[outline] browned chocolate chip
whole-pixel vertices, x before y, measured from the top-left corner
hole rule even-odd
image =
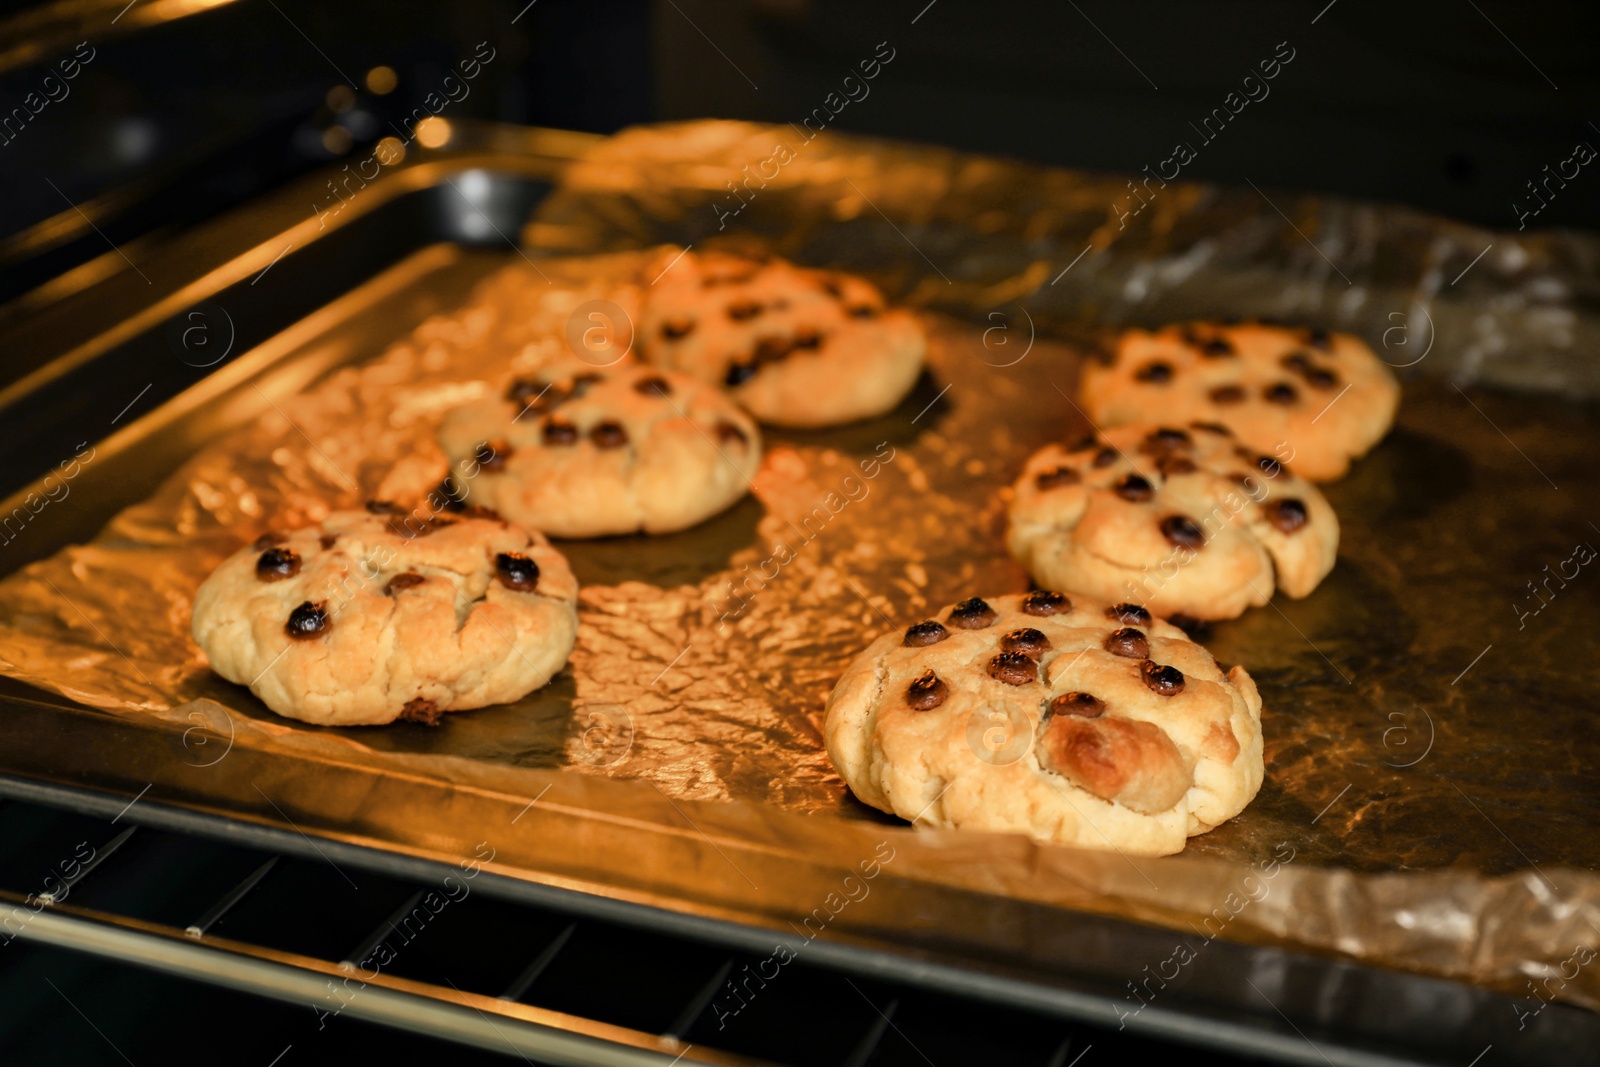
[[[904,645],[912,647],[923,647],[938,643],[949,637],[949,631],[941,624],[933,620],[926,620],[909,627],[905,633],[903,641]]]
[[[552,417],[545,421],[542,431],[542,439],[546,445],[573,445],[579,440],[579,429],[570,422]]]
[[[1181,692],[1185,685],[1184,675],[1177,669],[1169,665],[1159,665],[1147,659],[1141,666],[1141,675],[1145,685],[1158,695],[1172,696]]]
[[[481,471],[488,473],[498,473],[504,470],[511,449],[507,443],[501,440],[483,442],[477,445],[474,451],[474,457]]]
[[[1244,401],[1246,397],[1245,389],[1237,385],[1224,385],[1213,388],[1208,395],[1212,402],[1222,405],[1230,405],[1239,403]]]
[[[634,389],[641,394],[662,397],[670,396],[672,391],[669,381],[662,377],[653,375],[638,380],[634,385]]]
[[[787,338],[769,336],[758,339],[752,354],[752,361],[757,365],[768,363],[779,362],[787,358],[793,349],[793,343]]]
[[[1304,380],[1314,388],[1325,391],[1333,388],[1338,385],[1340,378],[1334,371],[1319,367],[1314,367],[1307,370],[1303,375]]]
[[[841,283],[835,278],[825,278],[821,283],[821,288],[828,294],[836,299],[842,299],[843,291]]]
[[[1175,545],[1192,548],[1201,546],[1205,539],[1202,529],[1189,517],[1181,514],[1175,514],[1163,518],[1160,523],[1161,531],[1168,541]]]
[[[1312,347],[1325,351],[1331,350],[1332,346],[1330,332],[1323,328],[1312,328],[1307,331],[1307,343]]]
[[[297,640],[309,640],[324,632],[331,624],[331,618],[327,610],[326,601],[316,602],[305,601],[292,610],[286,623],[285,631],[290,638]]]
[[[715,431],[720,442],[725,443],[731,443],[736,442],[742,445],[748,442],[747,434],[738,425],[726,420],[721,420],[716,424]]]
[[[1106,706],[1102,700],[1088,693],[1073,691],[1056,697],[1048,704],[1048,714],[1075,716],[1087,718],[1096,718],[1105,713]]]
[[[1297,372],[1304,372],[1312,366],[1311,356],[1307,353],[1297,351],[1284,356],[1280,360],[1280,365],[1287,369]]]
[[[1282,405],[1294,404],[1298,398],[1298,393],[1290,383],[1278,382],[1264,389],[1263,396],[1269,402]]]
[[[319,543],[322,549],[327,550],[333,548],[339,537],[335,534],[324,534],[319,536]]]
[[[597,448],[609,450],[625,446],[628,442],[628,435],[624,427],[618,422],[614,420],[606,420],[597,424],[590,430],[589,437]]]
[[[1209,621],[1196,618],[1181,613],[1169,616],[1167,621],[1176,626],[1192,639],[1198,641],[1202,640],[1209,636],[1211,631],[1211,625]]]
[[[1192,428],[1218,435],[1231,437],[1232,433],[1231,429],[1224,425],[1216,422],[1202,421],[1196,421],[1189,424]]]
[[[291,577],[299,572],[302,564],[301,557],[291,549],[274,547],[263,552],[256,563],[256,574],[260,580],[269,582],[281,580]]]
[[[1069,612],[1072,607],[1070,600],[1061,593],[1047,590],[1036,590],[1026,594],[1021,603],[1021,609],[1025,614],[1044,617]]]
[[[949,695],[948,686],[931,669],[908,685],[906,700],[909,707],[914,710],[921,711],[931,710],[943,704]]]
[[[444,714],[433,701],[421,698],[416,698],[406,703],[398,717],[398,721],[414,722],[425,726],[438,726]]]
[[[1042,472],[1036,476],[1035,481],[1036,487],[1040,490],[1048,490],[1064,486],[1079,484],[1081,480],[1081,475],[1076,469],[1068,467],[1057,467],[1053,469]]]
[[[987,670],[991,677],[1008,685],[1019,686],[1038,681],[1038,666],[1026,653],[1008,651],[997,654],[990,660]]]
[[[1296,498],[1282,498],[1269,501],[1264,507],[1264,512],[1269,522],[1279,531],[1287,534],[1297,531],[1308,522],[1308,511],[1304,502]]]
[[[419,573],[407,571],[393,576],[385,586],[385,592],[392,596],[397,592],[423,584],[427,579]]]
[[[369,499],[365,504],[365,508],[369,513],[377,515],[402,515],[406,513],[398,505],[390,501],[373,499]]]
[[[1183,429],[1164,427],[1160,427],[1146,436],[1145,443],[1159,449],[1169,449],[1191,447],[1193,442],[1191,435]]]
[[[1154,496],[1154,489],[1151,483],[1141,475],[1129,473],[1117,480],[1112,487],[1114,492],[1123,499],[1132,502],[1146,502]]]
[[[1270,477],[1277,477],[1283,470],[1282,466],[1275,458],[1265,455],[1261,455],[1255,459],[1255,465],[1262,471]]]
[[[255,541],[252,546],[257,550],[263,550],[267,548],[285,543],[288,535],[275,531],[265,531]]]
[[[1173,378],[1173,369],[1170,364],[1162,361],[1152,361],[1139,368],[1135,374],[1135,380],[1149,384],[1165,384]]]
[[[814,350],[820,347],[823,341],[823,335],[814,329],[807,327],[801,327],[795,332],[792,342],[794,349]]]
[[[1157,462],[1157,470],[1165,477],[1169,477],[1196,472],[1200,468],[1186,456],[1169,454],[1161,456]]]
[[[879,309],[874,306],[868,305],[858,305],[847,308],[847,314],[853,318],[864,319],[876,318],[879,313]]]
[[[508,400],[523,405],[543,393],[546,388],[546,384],[530,379],[523,379],[519,378],[512,381],[508,387],[504,397]]]
[[[531,592],[536,590],[540,575],[540,570],[536,562],[524,554],[504,552],[496,555],[496,577],[506,588],[519,592]]]
[[[1206,357],[1215,358],[1233,356],[1235,352],[1233,345],[1224,338],[1217,337],[1207,340],[1200,348],[1201,354]]]
[[[1096,435],[1091,433],[1086,435],[1067,447],[1068,453],[1075,453],[1089,450],[1095,447],[1099,443]]]
[[[461,511],[465,506],[465,497],[448,474],[436,489],[432,495],[437,498],[436,509],[455,511]]]
[[[1116,462],[1121,454],[1114,448],[1107,447],[1101,449],[1095,456],[1092,462],[1092,466],[1097,469],[1106,467]]]
[[[950,624],[963,629],[982,629],[992,624],[998,615],[993,608],[980,598],[974,597],[961,602],[951,609],[948,618]]]
[[[748,381],[755,375],[760,367],[754,362],[735,362],[730,364],[725,374],[724,381],[728,387],[736,387]]]
[[[569,395],[575,398],[581,397],[586,394],[589,388],[593,385],[604,382],[607,378],[604,374],[596,372],[584,372],[576,375],[572,378],[569,388]]]
[[[693,331],[695,324],[693,320],[685,318],[677,318],[665,321],[661,327],[661,334],[664,340],[675,340],[680,339],[688,335]]]
[[[1048,638],[1042,631],[1032,628],[1020,628],[1007,634],[1002,638],[1001,647],[1004,651],[1020,653],[1036,661],[1043,653],[1052,647]]]
[[[1122,603],[1109,607],[1106,612],[1107,617],[1131,625],[1147,625],[1152,621],[1152,617],[1148,610],[1139,605],[1128,603]]]
[[[1103,647],[1112,654],[1123,657],[1143,660],[1149,656],[1149,645],[1145,634],[1137,628],[1125,627],[1111,632],[1105,639]]]
[[[752,300],[743,300],[730,305],[726,309],[727,316],[733,321],[746,321],[760,315],[765,308],[760,302]]]

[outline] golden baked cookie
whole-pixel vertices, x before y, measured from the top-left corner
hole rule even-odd
[[[400,719],[436,723],[442,713],[513,701],[544,685],[565,663],[575,641],[577,585],[565,559],[540,535],[490,515],[441,516],[373,501],[366,511],[334,512],[319,526],[265,535],[223,562],[198,588],[192,609],[192,635],[220,676],[249,688],[274,712],[296,720],[336,726],[384,724]]]
[[[1184,615],[1199,619],[1228,619],[1269,600],[1275,587],[1293,597],[1307,596],[1334,567],[1340,528],[1334,512],[1317,488],[1271,457],[1242,444],[1221,424],[1191,423],[1186,426],[1127,425],[1065,445],[1049,445],[1031,456],[1015,486],[1009,514],[1008,546],[1038,584],[1137,603],[1162,616]]]
[[[880,415],[894,408],[913,387],[922,369],[927,340],[919,321],[908,311],[887,308],[882,294],[866,280],[851,275],[801,268],[777,258],[761,262],[734,256],[686,252],[670,263],[644,293],[638,338],[645,360],[724,388],[760,421],[781,426],[819,428]]]
[[[576,359],[551,364],[532,376],[512,379],[491,395],[449,411],[440,424],[439,441],[450,461],[454,483],[465,499],[556,537],[581,538],[640,532],[663,533],[688,528],[728,508],[748,492],[761,458],[761,438],[754,422],[720,391],[686,376],[632,363],[597,369]]]
[[[1123,423],[1213,421],[1230,425],[1244,445],[1292,463],[1299,474],[1315,481],[1336,480],[1346,472],[1351,460],[1367,453],[1391,428],[1401,391],[1391,371],[1362,340],[1349,334],[1248,323],[1239,324],[1189,323],[1151,331],[1135,329],[1124,332],[1107,361],[1085,365],[1079,394],[1086,414],[1097,426],[1115,426]]]
[[[1021,832],[1046,841],[1140,855],[1180,852],[1188,839],[1238,814],[1255,795],[1264,777],[1259,694],[1243,666],[1225,672],[1204,648],[1136,605],[1111,605],[1076,595],[1040,591],[967,601],[877,640],[844,672],[828,703],[824,736],[832,763],[859,800],[925,826]]]

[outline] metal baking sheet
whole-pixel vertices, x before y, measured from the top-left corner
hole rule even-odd
[[[1025,579],[999,548],[1002,488],[1029,449],[1082,426],[1063,397],[1096,318],[1053,316],[1046,302],[1025,335],[1023,291],[993,249],[956,273],[963,291],[996,298],[1003,321],[942,297],[929,376],[899,410],[879,421],[822,433],[775,435],[753,501],[675,538],[565,544],[584,585],[584,635],[570,673],[525,703],[448,718],[443,728],[324,732],[271,717],[245,692],[210,679],[178,639],[194,573],[261,522],[426,481],[426,448],[400,476],[386,463],[421,425],[437,388],[517,346],[470,337],[474,287],[494,276],[555,299],[544,319],[502,315],[528,342],[597,290],[627,281],[639,258],[622,251],[671,237],[684,212],[629,213],[626,180],[599,192],[578,173],[540,212],[532,255],[427,243],[105,439],[71,483],[79,505],[41,509],[15,544],[41,558],[139,500],[91,544],[14,574],[0,588],[6,673],[116,714],[76,712],[38,691],[12,685],[5,769],[110,789],[428,856],[464,855],[492,836],[508,874],[627,899],[780,925],[812,914],[848,871],[890,849],[885,892],[830,917],[828,933],[975,953],[1003,966],[1061,970],[1061,940],[1039,935],[1079,911],[1120,916],[1239,941],[1304,947],[1516,991],[1557,974],[1596,916],[1594,788],[1585,786],[1583,635],[1596,612],[1593,596],[1563,596],[1513,636],[1488,606],[1513,574],[1521,585],[1570,557],[1595,426],[1586,406],[1478,390],[1412,374],[1397,433],[1331,494],[1348,531],[1339,567],[1319,593],[1217,627],[1209,647],[1257,674],[1267,704],[1268,786],[1245,815],[1164,861],[1075,852],[996,835],[912,832],[854,802],[828,769],[818,738],[822,701],[841,667],[874,633],[971,592],[1022,589]],[[794,239],[752,228],[750,238],[810,261],[864,269],[911,299],[939,290],[911,237],[860,212],[829,227],[791,202]],[[844,501],[789,567],[727,626],[724,587],[837,490]],[[367,219],[450,176],[519,169],[514,154],[477,150],[367,198]],[[222,307],[293,230],[255,217],[258,240],[204,291]],[[924,177],[929,161],[841,141],[880,167],[872,201],[893,212],[906,168]],[[536,246],[577,240],[619,253],[605,260],[550,260]],[[1546,984],[1547,995],[1595,1004],[1592,973]],[[862,493],[842,480],[887,446],[893,455]],[[632,152],[633,182],[654,178],[649,153],[624,138],[600,150]],[[416,420],[365,421],[398,393]],[[1106,265],[1075,296],[1092,308]],[[631,172],[600,156],[608,181]]]

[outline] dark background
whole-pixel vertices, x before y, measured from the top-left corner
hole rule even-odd
[[[26,236],[82,203],[120,190],[135,205],[107,236],[121,244],[188,224],[305,171],[363,152],[484,41],[495,53],[465,99],[445,113],[609,133],[632,123],[711,115],[798,123],[842,84],[885,41],[896,57],[830,127],[1098,170],[1130,171],[1159,164],[1182,139],[1200,149],[1185,178],[1400,201],[1499,228],[1517,228],[1515,200],[1532,209],[1525,185],[1570,156],[1577,141],[1600,145],[1594,4],[1469,0],[1405,5],[1364,0],[1212,3],[1024,0],[857,3],[846,0],[497,0],[308,3],[303,0],[234,0],[178,18],[153,0],[77,0],[73,4],[0,4],[0,117],[13,116],[58,60],[86,40],[95,56],[69,85],[71,94],[18,123],[0,146],[0,273],[16,263]],[[1210,145],[1193,130],[1261,61],[1292,48],[1294,58]],[[1527,225],[1593,227],[1600,219],[1600,178],[1584,168]],[[15,296],[73,263],[67,251],[34,270],[0,277],[0,301]],[[382,64],[396,70],[397,87],[382,95],[367,88],[367,72]]]

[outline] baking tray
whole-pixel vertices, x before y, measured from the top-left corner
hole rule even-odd
[[[1099,916],[1110,886],[1123,914],[1175,925],[1186,908],[1135,884],[1170,877],[1222,899],[1233,871],[1181,859],[1148,863],[1092,854],[1064,860],[1082,879],[1082,893],[1032,901],[981,883],[949,885],[934,868],[978,864],[1009,845],[983,837],[916,834],[870,819],[797,821],[747,805],[675,801],[636,785],[564,772],[516,771],[461,760],[446,775],[396,774],[383,755],[308,736],[295,754],[261,747],[203,708],[189,724],[110,717],[8,681],[0,766],[20,793],[30,780],[140,799],[132,814],[184,823],[185,813],[226,816],[233,824],[302,833],[419,860],[457,860],[493,834],[503,892],[575,892],[570,905],[642,906],[637,921],[696,920],[708,936],[743,937],[763,929],[818,956],[854,949],[883,966],[1114,1025],[1343,1058],[1370,1063],[1373,1049],[1410,1050],[1430,1062],[1473,1056],[1492,1043],[1578,1062],[1596,1048],[1594,1016],[1555,1004],[1519,1033],[1516,997],[1259,944],[1277,939],[1240,921],[1173,985],[1171,998],[1129,1017],[1122,985],[1172,953],[1163,928]],[[341,364],[369,356],[430,313],[454,307],[476,281],[517,255],[504,241],[568,155],[591,146],[582,139],[486,127],[462,127],[448,150],[425,155],[366,189],[345,218],[307,221],[300,188],[181,242],[131,274],[72,297],[19,327],[6,342],[23,356],[0,403],[26,432],[12,435],[3,469],[16,485],[104,425],[95,461],[74,484],[74,506],[47,508],[6,548],[5,571],[93,535],[117,509],[142,498],[201,444]],[[857,862],[891,839],[907,861],[887,870],[870,897],[842,913],[815,942],[794,940],[794,921],[813,912]],[[171,331],[203,323],[232,354],[211,366]],[[472,173],[493,234],[473,233],[453,179]],[[1309,1027],[1314,1047],[1272,1014],[1281,1008]],[[926,382],[915,406],[939,402],[938,384]],[[1384,583],[1363,577],[1355,591],[1368,597]],[[1323,862],[1340,857],[1336,846],[1317,845]],[[784,848],[752,846],[778,836]]]

